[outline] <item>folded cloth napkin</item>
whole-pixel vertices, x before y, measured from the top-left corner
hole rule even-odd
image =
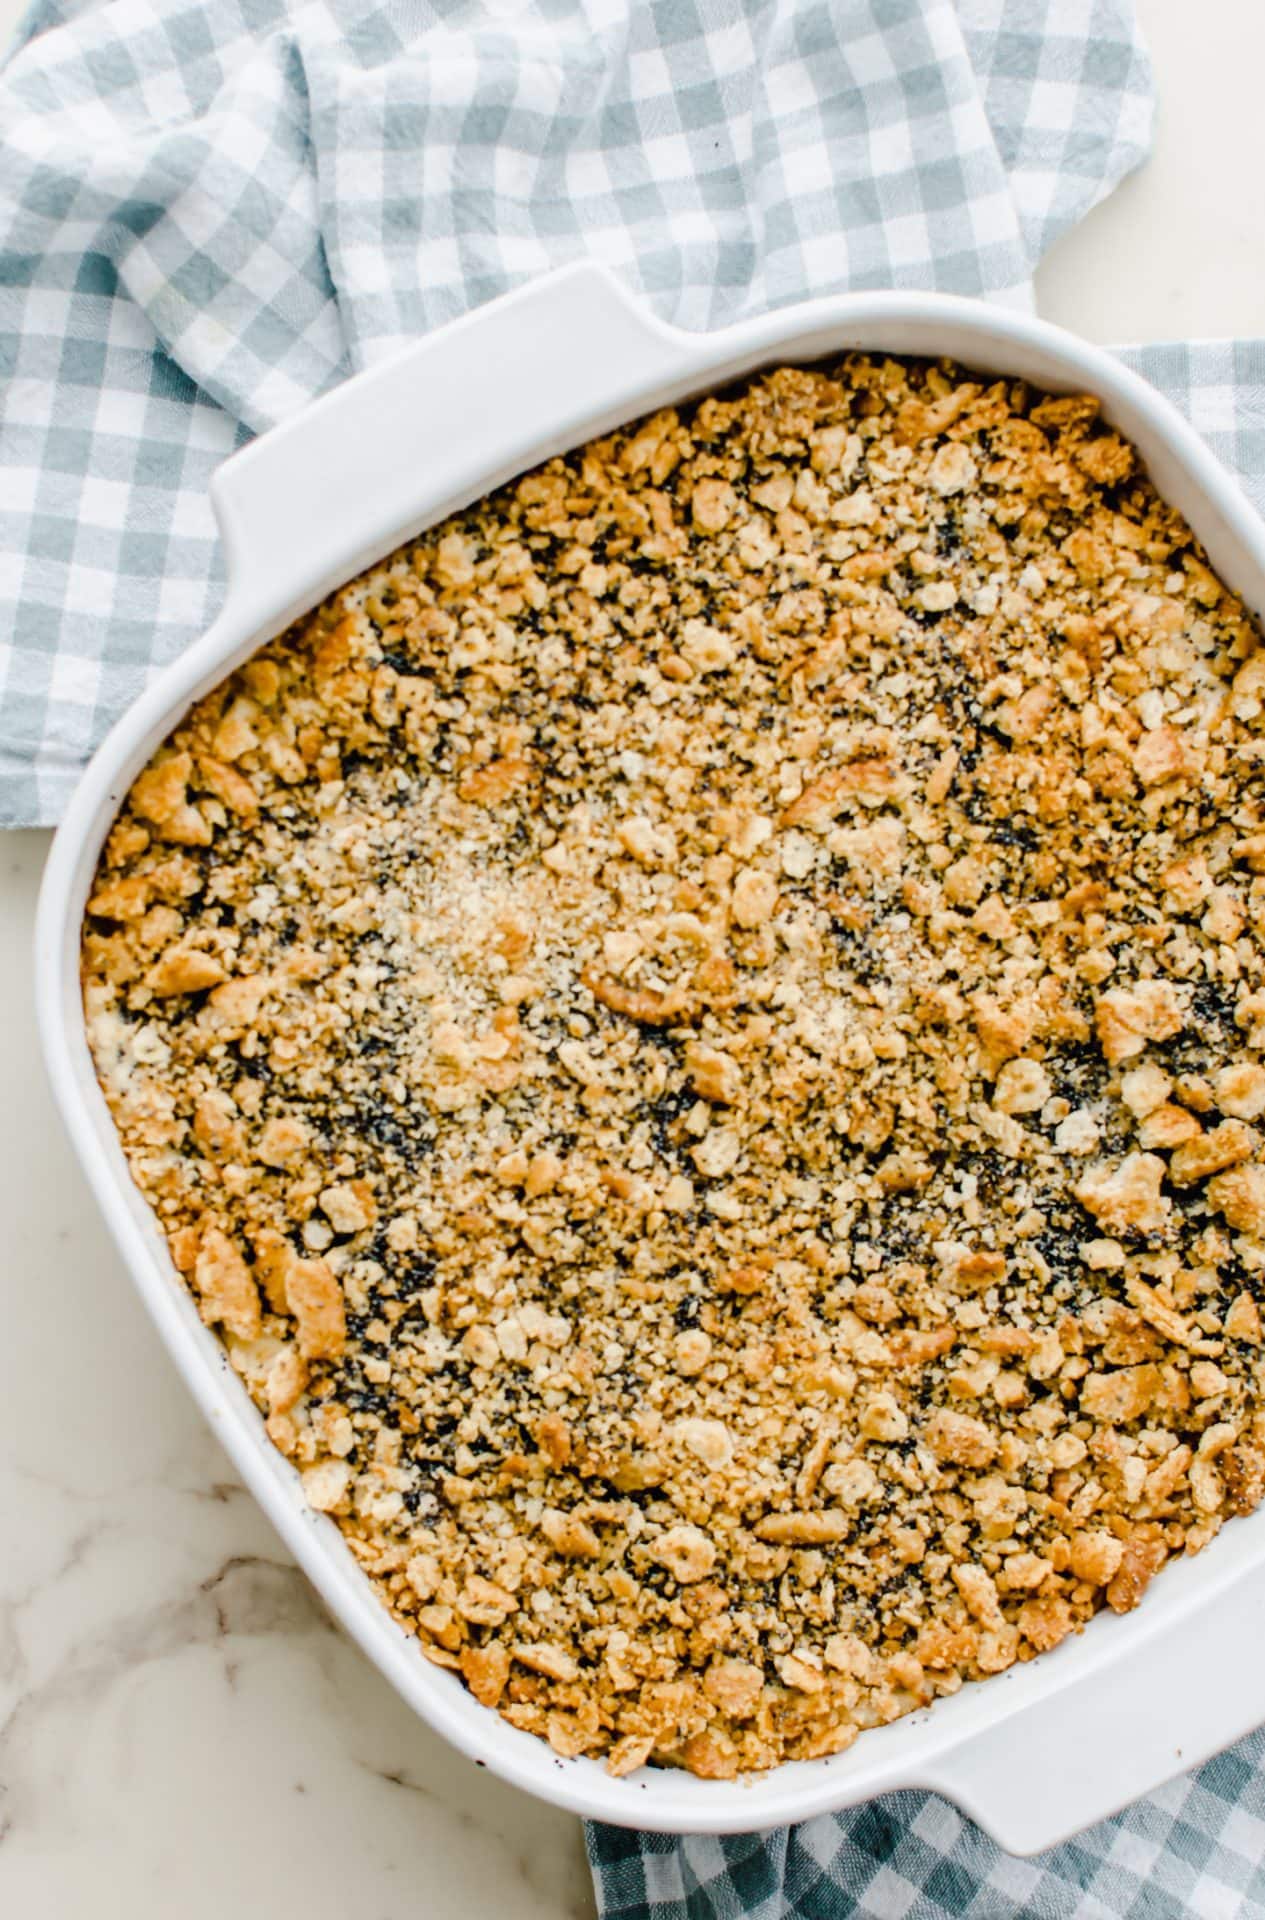
[[[1128,0],[386,0],[35,0],[0,80],[0,822],[31,825],[56,819],[86,757],[110,722],[213,615],[224,589],[205,483],[225,453],[355,369],[551,265],[587,252],[614,264],[665,318],[703,329],[812,293],[888,285],[930,287],[1026,303],[1039,254],[1145,155],[1152,86]],[[588,1844],[605,1916],[927,1916],[1265,1914],[1265,1748],[1259,1736],[1041,1862],[1010,1861],[942,1800],[911,1792],[777,1834],[678,1841],[591,1827]],[[1140,349],[1127,357],[1174,397],[1265,502],[1265,345]]]
[[[648,1835],[592,1824],[585,1830],[601,1920],[1099,1920],[1258,1920],[1265,1911],[1265,1730],[1072,1841],[1028,1860],[1006,1855],[942,1797],[912,1791],[891,1794],[841,1816],[822,1816],[789,1829],[725,1838]]]
[[[232,447],[357,368],[547,267],[587,252],[614,264],[662,315],[704,329],[813,293],[897,284],[1025,300],[1038,255],[1145,154],[1151,125],[1150,75],[1127,0],[371,0],[34,0],[0,84],[0,823],[54,821],[92,747],[153,673],[209,622],[224,591],[206,479]]]

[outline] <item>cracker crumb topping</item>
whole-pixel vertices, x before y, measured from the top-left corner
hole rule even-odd
[[[781,368],[578,448],[457,514],[332,596],[198,703],[135,781],[103,851],[83,924],[88,1039],[135,1180],[168,1236],[174,1264],[287,1455],[422,1652],[516,1725],[624,1775],[650,1761],[717,1778],[842,1751],[860,1732],[1055,1646],[1102,1608],[1130,1610],[1170,1556],[1198,1550],[1265,1488],[1260,1277],[1265,1267],[1265,658],[1255,624],[1094,403],[936,364],[856,356],[829,370]]]

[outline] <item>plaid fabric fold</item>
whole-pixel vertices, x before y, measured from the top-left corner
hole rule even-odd
[[[915,1791],[892,1794],[840,1816],[823,1816],[788,1830],[724,1838],[647,1835],[590,1824],[585,1832],[601,1920],[1192,1920],[1259,1920],[1265,1913],[1265,1733],[1257,1732],[1202,1767],[1058,1848],[1027,1860],[1006,1855],[943,1798]]]
[[[53,822],[94,745],[151,676],[213,618],[225,590],[205,483],[223,455],[354,369],[551,266],[585,253],[610,262],[660,313],[686,327],[710,328],[813,293],[896,284],[1025,301],[1039,252],[1110,189],[1148,150],[1152,107],[1149,67],[1124,0],[466,0],[36,0],[0,79],[0,824]]]

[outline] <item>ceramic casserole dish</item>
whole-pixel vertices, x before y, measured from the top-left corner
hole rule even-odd
[[[1023,377],[1048,390],[1096,393],[1108,420],[1136,444],[1157,488],[1188,519],[1225,581],[1258,613],[1265,612],[1265,529],[1218,463],[1167,401],[1107,354],[1030,317],[963,300],[913,293],[865,294],[810,301],[705,337],[677,331],[650,317],[605,271],[585,264],[551,275],[474,313],[354,379],[226,462],[211,487],[229,569],[226,605],[210,630],[161,674],[112,732],[89,766],[53,846],[38,914],[36,979],[44,1049],[57,1102],[115,1241],[173,1358],[244,1480],[336,1617],[419,1715],[467,1755],[522,1788],[586,1816],[663,1831],[737,1832],[806,1819],[902,1786],[943,1791],[1013,1852],[1035,1852],[1102,1817],[1265,1720],[1265,1669],[1254,1655],[1265,1610],[1265,1509],[1226,1528],[1202,1555],[1165,1570],[1136,1614],[1102,1617],[1052,1652],[867,1735],[846,1753],[724,1783],[651,1767],[614,1779],[594,1759],[565,1760],[476,1701],[453,1675],[432,1665],[386,1611],[330,1521],[307,1508],[296,1473],[266,1438],[261,1418],[172,1267],[163,1237],[131,1178],[88,1053],[79,986],[80,921],[102,841],[133,778],[192,702],[332,589],[422,530],[539,462],[660,406],[698,395],[774,362],[808,362],[854,349],[952,358],[983,372]]]

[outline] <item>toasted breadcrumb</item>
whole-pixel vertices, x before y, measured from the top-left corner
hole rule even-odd
[[[517,1726],[625,1774],[650,1761],[717,1778],[843,1750],[859,1732],[1056,1645],[1100,1609],[1129,1610],[1170,1556],[1198,1549],[1265,1487],[1260,1276],[1265,1265],[1265,661],[1256,627],[1093,403],[922,363],[854,357],[831,371],[784,368],[593,442],[461,512],[340,591],[198,703],[136,781],[102,855],[83,926],[83,984],[92,1052],[136,1181],[169,1237],[175,1263],[308,1489],[424,1652]]]

